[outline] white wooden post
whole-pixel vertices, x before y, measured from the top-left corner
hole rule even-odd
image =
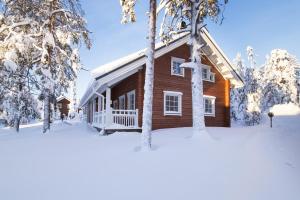
[[[95,101],[92,97],[92,123],[95,123]]]
[[[106,90],[106,127],[110,126],[112,122],[112,117],[111,102],[111,88],[108,87]]]
[[[138,120],[139,116],[138,111],[138,109],[136,109],[135,120],[135,127],[139,127]]]

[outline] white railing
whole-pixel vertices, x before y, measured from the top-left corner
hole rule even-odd
[[[128,128],[138,128],[138,109],[134,110],[112,110],[112,123],[116,125],[120,125]]]
[[[116,110],[112,109],[110,114],[105,111],[95,112],[93,114],[93,126],[100,128],[120,129],[134,128],[138,128],[138,109],[134,110]]]
[[[93,125],[100,128],[104,127],[105,125],[106,120],[105,120],[106,118],[105,111],[101,111],[99,112],[94,112],[93,115]]]

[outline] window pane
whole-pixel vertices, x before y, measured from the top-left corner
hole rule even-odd
[[[179,98],[178,96],[170,95],[166,95],[165,100],[166,100],[165,105],[165,107],[166,111],[173,112],[179,112]]]
[[[206,69],[202,69],[202,73],[203,79],[207,79],[208,77],[208,70]]]
[[[173,64],[173,74],[182,75],[183,75],[183,70],[184,69],[180,68],[181,63],[177,62],[174,61]]]
[[[213,108],[212,105],[213,107],[212,100],[210,99],[205,99],[205,113],[207,113],[212,114],[213,112]]]

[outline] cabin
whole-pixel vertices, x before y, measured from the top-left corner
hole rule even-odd
[[[80,106],[83,110],[87,123],[99,129],[107,131],[125,130],[130,131],[132,130],[137,131],[141,130],[142,121],[145,75],[145,67],[146,59],[145,49],[99,67],[92,71],[92,75],[94,79],[88,87],[81,100]],[[189,35],[185,34],[177,37],[167,45],[160,43],[156,44],[154,71],[154,83],[152,123],[152,130],[156,129],[182,127],[192,127],[192,102],[191,79],[191,69],[181,68],[181,64],[190,60],[190,49],[187,43],[189,39]],[[232,66],[229,60],[205,28],[202,32],[202,36],[205,46],[202,47],[202,67],[204,99],[205,122],[205,126],[230,127],[230,87],[238,87],[243,85],[242,79]]]
[[[59,109],[61,117],[60,115],[61,119],[64,115],[64,117],[68,117],[68,115],[69,113],[71,100],[68,98],[64,96],[61,96],[57,98],[56,101],[57,108]]]

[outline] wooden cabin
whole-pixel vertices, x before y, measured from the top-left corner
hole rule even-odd
[[[61,117],[60,115],[61,119],[63,117],[61,116],[68,117],[68,115],[69,113],[71,100],[68,98],[64,96],[61,96],[56,99],[57,104],[57,108],[59,109]]]
[[[86,117],[88,123],[97,128],[107,130],[140,130],[142,125],[142,120],[146,61],[145,50],[143,50],[99,67],[92,71],[93,81],[89,86],[81,100],[80,105]],[[191,70],[186,68],[180,68],[180,64],[184,62],[188,62],[190,58],[190,49],[187,43],[190,35],[183,35],[174,40],[167,46],[161,43],[156,45],[154,71],[153,115],[152,124],[152,130],[156,129],[182,127],[192,127],[192,104],[191,81]],[[203,48],[202,65],[204,100],[205,122],[206,126],[230,127],[230,88],[243,85],[242,79],[236,72],[229,61],[226,56],[206,30],[202,33],[205,45]]]

